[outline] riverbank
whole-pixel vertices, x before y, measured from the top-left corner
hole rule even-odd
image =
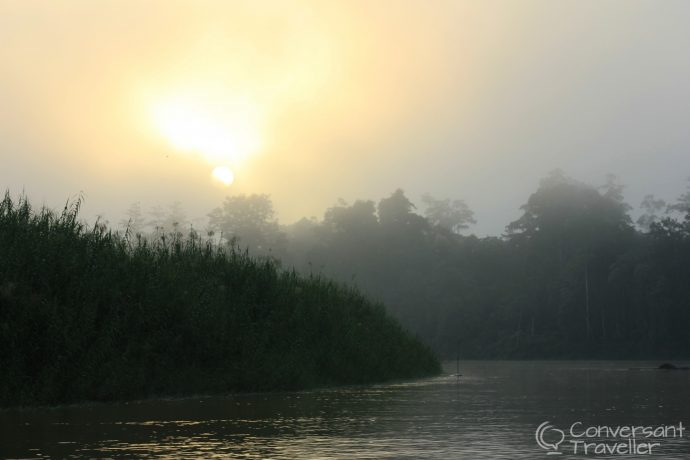
[[[210,244],[196,235],[166,234],[152,240],[116,234],[101,224],[89,228],[78,219],[79,201],[59,214],[45,209],[35,212],[24,198],[14,202],[7,194],[0,204],[0,363],[4,375],[0,383],[0,406],[44,405],[84,401],[130,400],[158,396],[300,389],[334,385],[368,383],[440,373],[440,364],[432,352],[387,315],[382,305],[370,301],[354,290],[317,277],[304,277],[279,269],[273,261],[252,259],[246,253]]]

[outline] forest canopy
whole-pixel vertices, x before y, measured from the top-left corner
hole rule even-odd
[[[466,233],[475,221],[473,212],[463,200],[423,195],[419,209],[401,189],[379,200],[339,201],[318,220],[305,218],[291,225],[279,225],[268,195],[232,196],[210,214],[211,230],[226,241],[307,275],[323,275],[357,287],[382,302],[395,317],[443,356],[484,357],[584,357],[601,358],[688,357],[690,338],[686,331],[690,323],[690,189],[670,205],[652,195],[645,196],[635,222],[631,216],[632,207],[624,201],[623,186],[610,174],[600,187],[579,182],[556,170],[541,181],[536,191],[527,197],[519,218],[507,225],[503,236],[479,238]]]

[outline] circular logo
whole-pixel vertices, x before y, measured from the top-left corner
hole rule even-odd
[[[558,446],[564,441],[565,435],[563,431],[551,425],[549,421],[547,421],[539,425],[535,433],[535,438],[538,445],[543,449],[549,451],[548,454],[561,454],[558,450]]]

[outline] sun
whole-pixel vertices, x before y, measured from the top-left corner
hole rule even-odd
[[[217,181],[222,184],[226,186],[230,186],[234,181],[234,175],[230,168],[226,166],[219,166],[214,169],[212,173],[212,177]]]
[[[259,126],[258,106],[245,98],[224,96],[204,97],[199,95],[183,93],[163,98],[153,103],[150,112],[152,123],[157,132],[178,152],[198,155],[215,168],[213,176],[225,183],[232,174],[227,165],[237,165],[249,155],[258,151],[261,146],[261,137]]]

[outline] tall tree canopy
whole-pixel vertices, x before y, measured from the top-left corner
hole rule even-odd
[[[221,233],[223,238],[241,248],[246,248],[252,253],[258,255],[265,255],[271,253],[279,254],[283,252],[285,244],[285,236],[280,230],[275,214],[272,202],[268,195],[260,194],[240,195],[227,197],[221,207],[215,209],[209,213],[209,227],[212,231]]]
[[[437,199],[427,193],[421,198],[426,207],[424,215],[428,222],[432,225],[438,226],[452,232],[457,233],[469,228],[470,225],[475,224],[474,213],[463,200]]]

